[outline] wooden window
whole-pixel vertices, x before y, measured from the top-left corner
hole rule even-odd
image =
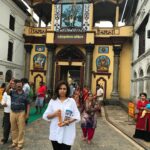
[[[15,29],[15,18],[11,15],[10,15],[9,28],[10,29],[14,31]]]
[[[145,29],[144,31],[140,31],[139,34],[139,56],[143,54],[144,52],[145,54]]]
[[[137,32],[139,36],[139,51],[138,56],[141,56],[144,52],[145,54],[145,41],[146,35],[145,37],[146,33],[146,26],[148,22],[149,18],[149,15],[147,15],[142,22],[137,31]]]
[[[13,43],[9,41],[8,44],[8,52],[7,59],[8,61],[12,61],[13,53]]]

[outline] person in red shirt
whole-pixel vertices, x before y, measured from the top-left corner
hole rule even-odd
[[[36,113],[38,113],[39,108],[40,110],[40,114],[42,111],[43,105],[45,97],[46,91],[46,87],[43,82],[42,80],[40,83],[40,86],[37,91],[37,97],[35,103],[36,109]]]

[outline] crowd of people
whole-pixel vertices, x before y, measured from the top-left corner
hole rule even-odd
[[[1,103],[4,108],[3,127],[3,138],[1,139],[1,143],[5,144],[8,140],[10,132],[11,130],[12,145],[8,146],[11,148],[16,148],[16,150],[18,150],[22,149],[24,142],[25,127],[25,123],[29,116],[30,104],[30,99],[29,95],[30,91],[30,87],[27,82],[27,79],[23,78],[25,79],[19,80],[12,79],[8,85],[6,87],[6,84],[2,83],[2,88],[4,89]]]
[[[76,122],[81,122],[82,140],[90,144],[93,138],[97,124],[97,117],[101,115],[101,106],[103,105],[104,91],[102,86],[98,84],[95,93],[92,93],[90,89],[85,85],[82,90],[79,84],[69,84],[65,81],[59,81],[56,86],[53,96],[49,95],[49,91],[43,81],[41,81],[36,93],[35,104],[36,110],[35,114],[41,113],[46,99],[47,99],[48,106],[43,115],[43,119],[50,122],[50,132],[49,139],[51,142],[54,150],[70,150],[74,142],[76,134]],[[8,147],[18,150],[22,149],[24,145],[24,140],[25,128],[27,121],[29,117],[30,105],[33,101],[33,83],[29,84],[28,79],[24,78],[19,80],[12,79],[8,85],[4,83],[0,87],[4,89],[1,104],[4,108],[3,125],[3,138],[1,139],[1,143],[4,144],[8,142],[10,131],[11,133],[12,144]],[[140,98],[137,102],[137,117],[136,128],[135,133],[133,137],[143,139],[146,141],[150,141],[150,104],[147,98],[146,93],[141,93]]]
[[[90,144],[93,137],[96,126],[97,115],[100,111],[101,104],[98,99],[99,95],[103,97],[103,92],[98,92],[100,86],[97,87],[97,91],[94,95],[86,85],[83,89],[77,84],[69,84],[64,81],[60,81],[57,85],[53,97],[49,93],[49,91],[43,81],[41,81],[38,88],[36,93],[35,104],[36,111],[35,114],[41,113],[46,99],[49,103],[45,112],[43,115],[43,119],[47,120],[51,120],[50,131],[50,139],[52,143],[54,149],[66,149],[64,150],[70,149],[74,141],[75,137],[75,123],[81,120],[81,127],[83,134],[83,138],[82,136],[83,142],[87,140],[89,144]],[[4,82],[0,87],[4,89],[3,92],[3,96],[0,104],[4,107],[3,126],[3,137],[1,140],[1,144],[4,144],[8,142],[10,131],[11,133],[12,144],[8,147],[18,150],[22,149],[24,145],[24,141],[25,127],[29,117],[30,105],[33,101],[34,97],[34,90],[33,83],[29,83],[28,79],[24,78],[20,80],[12,79],[7,86]],[[62,120],[61,125],[56,125],[58,121],[58,117],[61,113]],[[70,138],[69,139],[70,132],[74,134]]]
[[[34,94],[34,90],[33,83],[29,83],[28,80],[29,79],[23,78],[21,80],[13,79],[9,82],[7,86],[6,87],[6,83],[4,83],[1,85],[1,89],[3,89],[3,91],[1,103],[2,107],[4,107],[4,111],[3,122],[2,127],[3,125],[3,137],[0,142],[3,144],[7,143],[7,142],[9,138],[10,131],[11,131],[12,145],[10,145],[10,148],[14,148],[17,150],[23,149],[24,141],[25,127],[28,122],[30,108],[30,104],[33,102]],[[43,82],[40,82],[40,86],[37,91],[35,103],[36,110],[35,114],[36,113],[41,113],[43,107],[45,95],[46,93],[46,87]]]

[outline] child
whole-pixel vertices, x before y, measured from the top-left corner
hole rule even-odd
[[[147,104],[145,108],[146,108],[146,109],[142,111],[142,114],[140,118],[143,118],[148,111],[150,111],[150,104]]]

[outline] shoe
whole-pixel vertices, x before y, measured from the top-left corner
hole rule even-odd
[[[1,139],[1,142],[4,142],[4,139]]]
[[[7,143],[7,141],[2,141],[4,142],[0,141],[0,144],[3,145]]]
[[[17,145],[13,143],[13,144],[9,146],[9,148],[13,148],[17,147]]]
[[[7,140],[1,139],[0,144],[6,144],[7,142]]]

